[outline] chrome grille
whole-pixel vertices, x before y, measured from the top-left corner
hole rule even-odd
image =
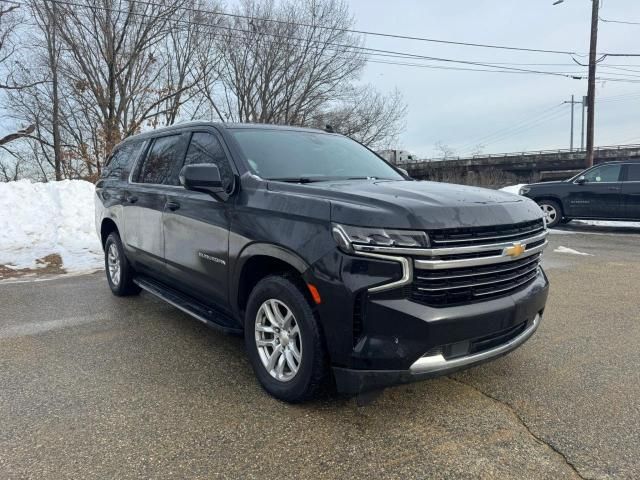
[[[516,241],[540,234],[544,231],[544,224],[542,219],[533,221],[520,223],[512,225],[506,225],[486,227],[458,228],[430,232],[430,237],[433,247],[452,247],[466,246],[507,241]]]
[[[431,233],[433,248],[433,254],[428,260],[416,259],[415,264],[416,268],[410,297],[415,301],[431,306],[449,306],[475,302],[510,294],[527,286],[537,277],[543,249],[546,245],[546,231],[542,220],[512,225],[478,228],[456,229]],[[521,244],[523,250],[514,258],[507,254],[510,248]]]
[[[450,306],[484,300],[508,294],[523,288],[536,278],[541,257],[540,253],[532,256],[510,262],[475,267],[437,270],[416,270],[411,295],[412,300],[432,306]]]
[[[403,275],[401,279],[368,289],[373,293],[405,287],[405,292],[412,300],[426,305],[439,307],[472,303],[511,294],[526,287],[538,276],[542,253],[547,245],[547,231],[543,219],[507,225],[450,229],[428,232],[431,243],[430,248],[415,248],[353,244],[356,254],[378,259],[385,259],[402,264]]]

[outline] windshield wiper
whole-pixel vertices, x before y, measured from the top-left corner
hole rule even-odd
[[[267,178],[267,180],[274,181],[278,181],[290,183],[301,183],[301,184],[317,182],[325,181],[326,179],[322,178],[314,179],[316,178],[302,177],[283,177],[281,178]]]

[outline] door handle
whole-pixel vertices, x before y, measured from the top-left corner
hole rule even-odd
[[[165,204],[165,205],[169,210],[174,211],[179,209],[180,208],[180,204],[176,202],[170,201]]]
[[[128,203],[132,203],[132,204],[137,202],[138,201],[138,197],[134,195],[127,195],[126,194],[125,199]]]
[[[608,187],[608,190],[613,191],[619,191],[620,189],[620,187]]]

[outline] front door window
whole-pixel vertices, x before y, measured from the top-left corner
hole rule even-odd
[[[621,165],[618,164],[614,165],[604,165],[600,167],[597,167],[587,172],[584,177],[587,182],[594,183],[605,183],[618,182],[620,177]]]

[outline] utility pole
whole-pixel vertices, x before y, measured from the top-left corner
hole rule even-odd
[[[571,104],[571,116],[570,139],[570,151],[574,151],[574,108],[576,104],[583,104],[583,102],[574,100],[574,95],[572,95],[570,101],[562,102],[565,104]],[[583,114],[583,127],[584,125],[584,112]]]
[[[586,168],[593,166],[594,158],[594,134],[595,112],[595,87],[596,65],[596,57],[599,10],[599,0],[592,0],[592,7],[591,30],[590,40],[589,63],[588,81],[587,102],[587,132],[585,164]]]
[[[574,95],[572,95],[571,100],[571,125],[570,130],[571,128],[570,137],[570,149],[571,153],[573,151],[574,139],[574,110],[575,104],[574,99]]]
[[[585,129],[585,112],[587,105],[587,96],[583,96],[582,98],[581,107],[582,114],[581,131],[581,151],[584,151]]]

